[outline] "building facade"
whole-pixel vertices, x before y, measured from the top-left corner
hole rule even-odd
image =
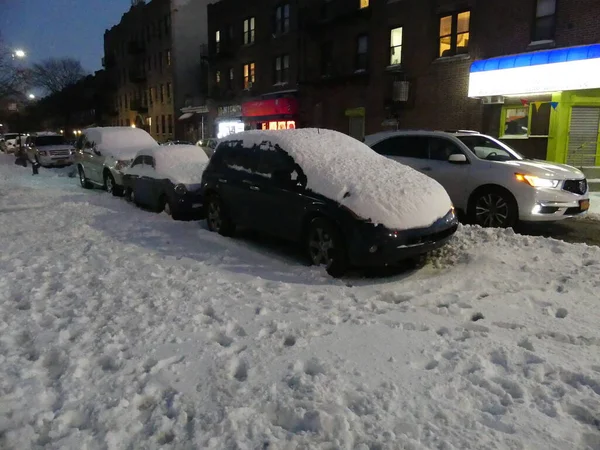
[[[276,1],[222,0],[208,9],[213,88],[210,94],[217,108],[217,120],[247,128],[282,126],[291,117],[297,126],[318,126],[340,130],[361,139],[365,134],[397,128],[452,129],[475,129],[497,136],[527,156],[579,165],[600,164],[598,139],[600,79],[592,74],[600,64],[600,55],[593,44],[600,42],[600,7],[596,0],[506,0],[502,1],[460,0],[290,0]],[[288,115],[277,114],[278,103],[283,103]]]
[[[195,112],[206,112],[206,98],[208,74],[202,59],[207,43],[206,17],[208,0],[132,0],[131,8],[123,15],[119,24],[106,31],[104,37],[105,55],[103,63],[108,76],[117,88],[112,103],[111,124],[115,126],[135,126],[145,129],[160,143],[174,138],[194,140],[199,139],[201,134],[196,125],[204,119]],[[185,109],[192,109],[193,113],[187,113]]]

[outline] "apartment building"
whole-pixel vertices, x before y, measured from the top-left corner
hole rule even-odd
[[[211,76],[215,84],[211,96],[219,107],[217,120],[247,128],[281,126],[291,117],[295,126],[318,126],[337,129],[359,138],[378,131],[397,128],[474,129],[498,136],[528,156],[580,165],[600,164],[598,136],[600,117],[600,78],[594,75],[600,65],[600,29],[595,25],[600,18],[600,6],[596,0],[514,0],[492,1],[470,0],[302,0],[277,1],[222,0],[209,8],[209,36],[211,44]],[[279,83],[278,67],[288,70],[284,86]],[[289,63],[276,62],[280,55],[289,55]],[[277,109],[278,103],[283,103],[285,115]],[[281,33],[282,16],[286,32]]]
[[[119,24],[106,31],[104,37],[105,54],[104,65],[108,76],[117,87],[112,103],[112,126],[133,126],[145,129],[160,143],[171,139],[199,139],[201,132],[196,128],[204,120],[201,116],[207,112],[206,99],[208,76],[202,57],[207,41],[206,12],[207,0],[132,0],[130,9],[123,15]]]

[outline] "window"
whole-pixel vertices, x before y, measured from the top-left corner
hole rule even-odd
[[[137,165],[142,165],[144,160],[144,156],[137,156],[134,160],[131,166],[132,167],[139,166]]]
[[[362,35],[358,37],[357,42],[356,68],[357,71],[363,71],[367,69],[368,61],[368,35]]]
[[[255,19],[256,18],[252,17],[251,18],[244,20],[244,44],[249,44],[254,43],[255,39]]]
[[[165,96],[164,93],[165,93],[164,89],[164,85],[162,83],[160,86],[160,102],[163,103],[164,103]]]
[[[165,133],[166,133],[166,119],[165,115],[161,115],[161,122],[162,132]]]
[[[167,83],[167,98],[171,99],[172,97],[172,85],[171,83]]]
[[[154,101],[155,97],[155,93],[154,88],[150,88],[149,93],[149,104],[152,105]]]
[[[167,50],[166,54],[167,66],[171,66],[171,50]]]
[[[359,0],[359,8],[362,9],[369,7],[369,0]]]
[[[399,136],[386,139],[376,144],[371,148],[381,155],[396,157],[400,157],[422,159],[428,159],[429,155],[428,142],[428,138],[424,136]]]
[[[234,70],[235,69],[231,68],[229,70],[228,84],[228,88],[230,88],[230,90],[233,86],[234,76]]]
[[[523,158],[520,154],[504,144],[489,137],[478,135],[471,135],[467,136],[457,136],[460,141],[464,144],[480,159],[495,161],[523,160]]]
[[[280,83],[284,83],[289,82],[289,55],[283,55],[275,58],[274,75],[274,84]]]
[[[453,56],[457,54],[463,54],[468,52],[468,46],[470,38],[470,11],[467,11],[440,18],[439,37],[439,56],[444,57]]]
[[[554,40],[556,13],[556,0],[537,0],[535,22],[533,37],[533,41]]]
[[[510,106],[502,109],[501,138],[514,138],[543,137],[548,136],[551,111],[551,105],[548,101],[547,102],[533,103],[525,107],[519,106]]]
[[[160,128],[159,116],[156,116],[156,124],[155,122],[156,128],[156,134],[160,134],[160,130],[159,126]]]
[[[429,138],[429,159],[433,160],[442,161],[447,161],[451,155],[458,154],[464,154],[457,146],[456,144],[451,141],[447,139],[441,138]]]
[[[165,34],[168,36],[170,32],[171,24],[171,20],[170,15],[166,15],[164,19]]]
[[[215,77],[215,81],[217,85],[219,85],[221,81],[221,73],[220,71],[216,71]]]
[[[403,27],[399,27],[391,30],[390,35],[390,66],[399,65],[402,63],[402,53],[403,31]]]
[[[320,53],[321,59],[321,72],[322,76],[333,76],[333,44],[330,40],[330,42],[326,42],[322,44]]]
[[[290,5],[288,4],[277,6],[275,14],[275,34],[281,34],[289,32],[290,26]]]
[[[171,114],[169,114],[168,117],[168,133],[172,135],[173,133],[173,118]]]
[[[217,30],[215,34],[215,52],[218,54],[220,52],[221,48],[220,49],[221,38],[221,34],[220,30]]]
[[[162,72],[163,68],[163,57],[162,52],[159,52],[158,55],[158,61],[159,71]]]
[[[250,89],[255,81],[255,63],[248,63],[243,66],[244,80],[244,89]]]

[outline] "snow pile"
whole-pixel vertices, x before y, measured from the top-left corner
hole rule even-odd
[[[159,145],[145,130],[128,127],[99,127],[97,128],[90,128],[82,130],[88,141],[93,142],[98,150],[107,155],[117,158],[131,158],[138,150]]]
[[[296,130],[264,131],[250,131],[237,134],[227,139],[232,141],[243,140],[245,145],[255,145],[264,150],[271,150],[278,146],[291,155],[303,170],[308,180],[307,188],[343,205],[359,216],[392,229],[397,228],[401,229],[427,227],[448,213],[451,207],[451,202],[444,188],[434,180],[406,166],[379,155],[358,140],[336,131],[319,129],[300,129]]]
[[[599,216],[600,214],[600,192],[590,192],[590,207],[589,214],[594,214],[592,215]]]
[[[157,179],[168,179],[175,184],[198,184],[201,182],[202,174],[208,163],[209,159],[205,152],[198,146],[190,145],[171,145],[167,146],[158,146],[140,151],[135,156],[145,155],[154,158],[155,164],[154,168],[144,165],[138,165],[128,168],[126,173],[141,176],[146,176]]]

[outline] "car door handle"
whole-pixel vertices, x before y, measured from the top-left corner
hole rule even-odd
[[[226,184],[227,182],[227,180],[225,179],[218,179],[219,182],[222,183]]]
[[[260,188],[257,186],[252,185],[251,187],[250,185],[250,189],[254,191],[260,191]]]
[[[433,169],[430,167],[422,167],[424,168],[420,168],[420,170],[425,171],[430,171]]]

